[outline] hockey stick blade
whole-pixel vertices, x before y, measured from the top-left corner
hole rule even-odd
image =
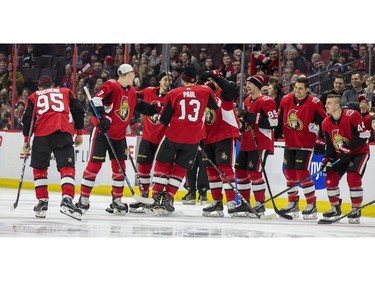
[[[280,210],[274,209],[276,214],[285,219],[289,220],[293,220],[293,217],[290,215],[280,212]]]
[[[336,218],[336,219],[331,220],[327,219],[322,219],[318,221],[318,224],[332,224],[338,221],[339,221],[344,218],[349,216],[349,215],[353,213],[353,211],[352,211],[348,213]],[[375,200],[373,200],[362,206],[357,209],[357,211],[362,209],[366,207],[375,203]]]
[[[148,205],[153,204],[155,202],[153,198],[148,198],[142,197],[136,194],[135,193],[132,197],[137,201]]]

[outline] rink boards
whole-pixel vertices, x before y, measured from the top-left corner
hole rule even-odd
[[[20,157],[23,144],[23,137],[21,132],[12,132],[0,131],[0,186],[18,188],[22,165],[24,160]],[[286,188],[286,182],[282,172],[283,148],[275,148],[275,154],[268,157],[266,167],[267,174],[273,194],[276,194]],[[87,164],[89,153],[89,135],[83,135],[83,144],[79,147],[75,148],[76,164],[76,191],[79,192],[79,187],[82,177],[83,172]],[[110,195],[111,185],[111,169],[110,162],[106,160],[98,176],[93,190],[93,194],[106,195]],[[364,203],[371,201],[375,199],[375,190],[373,187],[375,180],[375,164],[371,156],[363,179],[364,199]],[[318,209],[324,211],[329,209],[328,199],[324,184],[324,174],[320,173],[314,178],[317,188],[316,195],[318,199]],[[48,171],[49,191],[60,191],[59,180],[60,182],[60,176],[56,168],[56,161],[52,156],[50,167]],[[343,200],[343,211],[350,211],[350,199],[348,186],[346,182],[346,174],[340,182],[341,197]],[[22,188],[29,189],[33,189],[33,181],[32,170],[29,166],[29,159],[27,161]],[[137,148],[140,138],[134,135],[128,135],[127,140],[130,153],[135,160]],[[130,161],[126,160],[126,173],[136,192],[139,192],[136,184],[135,175]],[[320,167],[320,158],[315,155],[311,167],[311,173],[318,171]],[[371,206],[363,210],[363,215],[371,216],[375,216],[375,207]],[[278,206],[283,206],[287,201],[285,193],[276,200]],[[177,194],[175,199],[180,200],[182,196],[186,193],[186,189],[180,189]],[[131,196],[129,189],[125,187],[124,196]],[[370,145],[371,154],[375,153],[375,145]],[[283,145],[283,142],[274,142],[278,145]],[[301,209],[304,205],[304,200],[301,200]],[[302,191],[300,191],[300,198],[303,199]],[[269,202],[266,206],[273,208]],[[209,200],[212,198],[209,193]]]

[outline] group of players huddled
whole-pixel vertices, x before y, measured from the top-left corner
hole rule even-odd
[[[293,91],[282,98],[278,109],[274,98],[262,94],[263,77],[256,75],[249,77],[246,82],[249,93],[243,103],[243,108],[238,112],[234,106],[239,94],[235,84],[225,79],[215,70],[205,72],[198,78],[192,69],[186,68],[181,76],[182,86],[170,90],[171,74],[166,71],[159,73],[159,87],[149,87],[137,92],[133,86],[134,72],[130,64],[122,64],[118,69],[119,79],[106,81],[92,98],[92,105],[98,115],[91,118],[94,128],[90,137],[90,157],[82,177],[78,202],[73,204],[75,178],[74,145],[81,145],[84,112],[75,96],[69,89],[55,87],[50,77],[40,77],[38,90],[31,94],[26,103],[26,111],[23,118],[24,150],[27,155],[30,151],[29,138],[34,133],[31,152],[31,166],[33,170],[37,204],[34,208],[37,217],[45,218],[48,207],[48,186],[47,175],[51,153],[55,155],[61,178],[62,198],[60,212],[79,220],[90,207],[89,197],[108,151],[112,169],[112,201],[106,212],[123,215],[128,212],[167,215],[174,212],[174,197],[182,183],[187,171],[193,164],[198,153],[205,152],[203,160],[213,201],[201,211],[203,216],[224,216],[223,198],[225,193],[228,215],[233,216],[245,216],[256,217],[265,213],[265,193],[268,182],[264,180],[264,169],[268,155],[274,154],[274,138],[285,138],[284,161],[284,173],[288,190],[288,204],[278,211],[298,218],[299,212],[299,186],[301,186],[307,204],[302,213],[303,219],[317,219],[315,187],[309,171],[313,153],[324,154],[322,167],[326,175],[326,188],[332,208],[322,215],[329,220],[341,216],[341,205],[339,181],[346,172],[353,212],[348,217],[350,223],[359,223],[361,215],[360,207],[363,199],[362,179],[369,156],[369,129],[358,111],[342,108],[340,95],[328,95],[324,109],[322,102],[308,92],[309,82],[303,74],[298,78]],[[122,201],[125,177],[125,161],[128,156],[126,138],[126,130],[135,112],[145,115],[143,123],[143,132],[136,161],[141,196],[153,199],[151,204],[136,202],[128,205]],[[235,177],[239,194],[245,199],[236,205]],[[253,208],[249,208],[251,188],[256,202]],[[240,149],[237,157],[235,153],[235,143],[240,139]]]

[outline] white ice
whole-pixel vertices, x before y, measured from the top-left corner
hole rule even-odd
[[[60,213],[59,209],[61,193],[50,193],[49,208],[46,219],[39,219],[34,216],[33,208],[37,201],[33,190],[22,190],[18,206],[12,213],[10,209],[17,195],[17,189],[0,188],[0,255],[3,272],[10,274],[24,274],[27,280],[40,280],[38,271],[34,271],[36,279],[32,279],[28,271],[18,270],[20,261],[32,270],[47,262],[49,268],[56,268],[57,272],[64,266],[56,262],[62,258],[63,262],[71,259],[76,271],[76,276],[93,276],[97,280],[111,280],[110,275],[117,279],[119,272],[105,270],[115,266],[116,262],[122,269],[123,280],[187,280],[190,276],[186,271],[191,266],[192,274],[201,276],[197,280],[235,280],[239,276],[258,276],[264,280],[302,280],[307,281],[317,277],[327,280],[341,276],[337,271],[321,271],[328,263],[339,268],[345,281],[367,276],[366,270],[371,270],[372,259],[366,257],[372,253],[375,244],[373,239],[364,238],[375,238],[375,218],[362,217],[359,225],[350,225],[346,219],[331,225],[318,225],[316,221],[305,221],[301,218],[290,221],[281,218],[265,221],[247,218],[230,218],[225,210],[225,218],[212,218],[202,217],[202,205],[188,206],[175,201],[176,212],[167,217],[157,217],[146,214],[128,214],[124,216],[117,216],[106,213],[105,208],[110,204],[110,197],[94,195],[90,197],[90,208],[79,222]],[[166,266],[164,270],[177,269],[176,278],[164,278],[162,272],[155,276],[153,270],[160,271],[160,266]],[[299,270],[308,267],[308,277],[303,269],[297,278],[289,279],[290,266]],[[59,275],[50,280],[70,281]],[[352,261],[360,262],[361,270],[351,265]],[[133,198],[123,198],[126,203],[135,202]],[[273,214],[273,209],[267,209],[266,214]],[[139,271],[144,275],[139,279]],[[34,239],[38,238],[55,238],[53,239]],[[365,264],[370,264],[364,271]],[[82,271],[83,265],[88,269]]]
[[[202,216],[202,205],[184,205],[180,202],[175,202],[176,212],[167,217],[158,217],[147,214],[137,214],[129,213],[124,216],[112,215],[105,211],[111,201],[110,197],[94,195],[90,197],[90,209],[82,216],[82,221],[77,221],[58,212],[62,194],[55,192],[50,193],[49,209],[45,219],[36,218],[33,211],[33,207],[37,202],[34,191],[22,189],[18,206],[12,213],[10,207],[15,201],[17,190],[13,189],[0,188],[0,237],[125,237],[187,237],[228,238],[237,237],[241,238],[264,237],[375,237],[375,218],[362,217],[359,225],[349,224],[346,218],[340,222],[329,225],[318,225],[316,220],[310,221],[305,221],[301,217],[290,221],[280,218],[266,221],[244,217],[231,218],[224,208],[225,218],[208,218]],[[135,202],[133,198],[124,197],[123,201],[128,203]],[[274,209],[267,209],[266,214],[272,214]]]

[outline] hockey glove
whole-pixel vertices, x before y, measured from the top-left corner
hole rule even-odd
[[[92,117],[91,120],[91,121],[95,127],[96,126],[99,129],[100,133],[104,134],[109,130],[111,123],[111,119],[108,114],[103,114],[101,117],[100,122],[96,117]]]
[[[316,143],[315,141],[314,152],[317,155],[321,155],[325,153],[325,144],[326,146],[325,140],[321,138],[317,138]]]
[[[257,124],[259,123],[260,115],[259,113],[249,112],[245,112],[243,115],[243,119],[245,123],[250,125]]]
[[[211,78],[213,78],[219,76],[219,71],[215,70],[211,70],[213,71],[206,71],[198,78],[201,80],[206,81]]]
[[[334,171],[332,164],[333,161],[334,163],[334,159],[333,159],[329,157],[325,156],[322,160],[321,169],[322,169],[324,173],[326,173]]]
[[[340,152],[340,156],[339,154],[340,161],[342,164],[349,163],[351,160],[351,150],[343,146],[342,148],[341,146]]]
[[[239,132],[241,133],[245,131],[246,127],[246,125],[244,121],[240,119],[239,118],[240,123],[240,127]]]

